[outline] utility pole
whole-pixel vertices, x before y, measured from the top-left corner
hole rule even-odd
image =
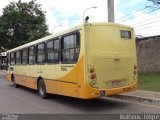
[[[107,0],[108,2],[108,22],[114,22],[115,21],[114,18],[114,0]]]

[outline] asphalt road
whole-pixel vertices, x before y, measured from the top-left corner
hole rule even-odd
[[[111,98],[107,98],[107,97],[103,98],[88,100],[84,100],[67,97],[57,95],[53,95],[48,99],[44,100],[39,97],[36,91],[23,87],[18,88],[14,88],[12,84],[12,83],[9,82],[5,80],[5,74],[4,72],[0,72],[0,113],[4,113],[29,114],[76,114],[96,114],[102,113],[109,114],[113,114],[134,113],[160,113],[160,106],[145,105],[138,103],[129,102]]]

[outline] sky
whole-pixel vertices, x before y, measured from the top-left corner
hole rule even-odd
[[[46,20],[47,24],[49,27],[49,32],[54,33],[55,33],[73,26],[83,23],[83,14],[90,17],[89,22],[107,22],[107,0],[37,0],[37,4],[38,3],[42,4],[42,9],[47,12],[46,13]],[[149,36],[151,36],[160,34],[160,30],[157,29],[160,27],[160,15],[158,15],[160,11],[160,10],[156,9],[160,6],[155,5],[151,2],[147,0],[115,0],[115,22],[118,23],[123,24],[134,27],[136,35]],[[3,8],[11,2],[14,1],[19,1],[17,0],[5,0],[0,5],[0,15],[2,15],[2,8]],[[94,6],[98,7],[96,9],[89,9],[84,13],[85,9]],[[22,0],[22,2],[26,2],[31,0]],[[152,6],[150,7],[145,7],[147,6]]]

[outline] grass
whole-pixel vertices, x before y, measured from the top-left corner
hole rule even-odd
[[[160,73],[139,73],[138,76],[138,89],[142,90],[153,91],[160,92]]]

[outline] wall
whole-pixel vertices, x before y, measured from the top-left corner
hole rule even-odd
[[[152,73],[160,73],[160,36],[154,36],[156,37],[151,37],[139,39],[135,40],[137,41],[137,52],[138,66],[138,70],[139,72]]]

